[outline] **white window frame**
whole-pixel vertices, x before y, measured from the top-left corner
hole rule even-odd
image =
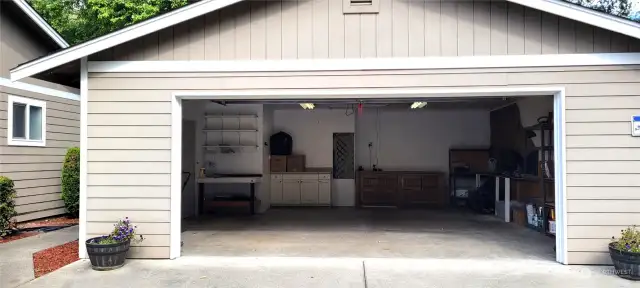
[[[8,95],[8,131],[7,144],[13,146],[29,146],[42,147],[46,146],[46,102],[44,101],[11,95]],[[14,139],[13,134],[13,103],[17,103],[26,105],[25,137],[29,137],[30,121],[30,106],[36,106],[42,108],[42,132],[41,130],[42,140]]]

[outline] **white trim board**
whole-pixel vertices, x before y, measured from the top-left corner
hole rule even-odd
[[[53,89],[31,84],[20,82],[13,82],[8,79],[0,77],[0,86],[3,86],[16,89],[47,95],[66,99],[78,101],[80,100],[80,96],[76,94],[68,92]]]
[[[526,55],[486,56],[438,57],[403,58],[347,59],[297,60],[253,60],[231,61],[90,61],[88,69],[90,73],[108,73],[121,72],[125,73],[200,72],[272,72],[305,71],[337,71],[390,70],[443,69],[494,68],[547,67],[590,66],[619,65],[640,65],[640,53],[599,53],[596,54]]]
[[[186,6],[176,10],[150,19],[108,34],[78,45],[63,50],[48,56],[21,65],[11,70],[11,79],[15,81],[22,79],[61,65],[118,45],[174,25],[225,7],[243,0],[203,0]]]
[[[439,89],[421,88],[417,89],[413,88],[383,89],[377,88],[355,89],[330,89],[321,91],[317,89],[281,90],[276,91],[254,90],[232,91],[173,91],[172,96],[172,115],[171,184],[171,218],[170,255],[172,259],[180,256],[181,218],[181,188],[180,184],[181,176],[181,142],[182,112],[179,105],[183,99],[221,99],[248,100],[281,99],[291,99],[302,98],[310,100],[315,99],[341,99],[404,98],[427,98],[460,96],[469,97],[528,96],[554,95],[554,115],[557,115],[554,130],[554,143],[558,148],[554,159],[556,164],[554,177],[561,180],[555,183],[555,189],[560,192],[555,194],[557,220],[556,243],[556,261],[563,264],[567,264],[567,238],[566,187],[565,181],[566,173],[566,138],[564,134],[565,128],[565,89],[561,87],[548,87],[532,87],[510,88],[506,87],[486,88],[481,89],[473,88]]]
[[[46,34],[57,44],[62,48],[66,48],[70,46],[69,45],[60,34],[43,19],[25,0],[13,0],[13,3],[17,6]]]
[[[87,147],[88,139],[88,83],[87,60],[86,58],[82,58],[80,68],[80,91],[81,95],[80,104],[80,187],[79,204],[80,208],[79,215],[79,249],[78,253],[80,258],[88,258],[86,251],[86,247],[85,243],[87,239],[87,214],[88,190],[88,145]]]
[[[577,5],[558,0],[508,0],[508,1],[549,13],[581,22],[636,38],[640,38],[640,24],[630,20],[626,20],[620,17],[610,15]]]

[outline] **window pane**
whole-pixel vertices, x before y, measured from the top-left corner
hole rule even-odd
[[[29,106],[29,113],[30,111],[29,120],[29,140],[42,140],[42,108],[35,106]]]
[[[12,134],[13,138],[26,138],[25,132],[26,128],[26,105],[19,103],[13,103],[13,130]]]

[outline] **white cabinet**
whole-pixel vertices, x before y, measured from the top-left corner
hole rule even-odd
[[[288,180],[283,180],[283,182],[282,203],[291,205],[292,204],[300,204],[300,180],[294,180],[286,179]]]
[[[319,204],[319,199],[318,194],[319,188],[319,184],[318,180],[301,180],[300,189],[300,200],[301,204]]]
[[[331,180],[319,180],[318,191],[318,203],[323,204],[330,205],[331,203]]]
[[[320,205],[327,206],[331,206],[331,177],[330,173],[285,173],[281,174],[272,174],[271,185],[271,205],[292,205],[315,206]]]
[[[272,178],[271,180],[270,189],[271,201],[269,201],[273,204],[279,204],[283,202],[283,181],[282,179]]]

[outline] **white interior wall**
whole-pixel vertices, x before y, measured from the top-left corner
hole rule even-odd
[[[461,147],[488,147],[490,143],[490,123],[489,112],[485,110],[431,110],[427,109],[411,110],[390,110],[382,108],[370,109],[364,109],[363,113],[357,117],[356,126],[356,166],[361,166],[367,170],[371,169],[370,164],[377,164],[377,167],[386,170],[448,171],[448,152],[450,148]],[[369,142],[372,146],[370,158]]]
[[[196,155],[196,175],[202,167],[215,173],[226,174],[263,174],[264,156],[263,134],[264,132],[263,105],[259,104],[243,105],[233,105],[223,106],[207,100],[188,100],[183,103],[183,118],[196,120],[196,144],[193,148]],[[205,135],[203,128],[220,128],[219,125],[225,125],[225,128],[238,124],[238,120],[232,119],[213,119],[205,120],[205,114],[244,114],[257,115],[257,119],[240,119],[242,128],[253,127],[259,131],[254,133],[242,132],[239,140],[245,143],[256,143],[259,148],[250,148],[236,149],[235,153],[224,154],[220,153],[211,153],[204,149]],[[248,194],[250,186],[244,184],[215,184],[215,186],[209,185],[204,195],[212,194],[214,190],[220,193],[229,193]],[[260,201],[259,212],[267,209],[269,197],[269,184],[257,183],[256,188],[256,196]],[[225,132],[226,142],[238,141],[235,132]],[[212,131],[208,137],[217,138],[222,134]],[[194,197],[198,194],[194,190]],[[207,127],[209,125],[217,127]]]
[[[331,168],[333,165],[333,133],[355,133],[355,119],[353,114],[347,115],[343,109],[324,109],[304,110],[298,106],[294,106],[289,109],[279,109],[274,111],[273,132],[283,131],[291,135],[293,140],[293,153],[298,154],[305,155],[307,167],[320,168]],[[337,206],[355,206],[355,179],[333,179],[332,184],[332,205]]]
[[[263,176],[261,185],[265,195],[262,199],[259,211],[262,212],[266,211],[270,206],[270,186],[271,182],[270,161],[270,152],[269,147],[265,146],[264,143],[268,142],[270,137],[273,133],[273,108],[268,105],[263,105],[263,115],[262,136],[263,142],[261,145],[262,149],[262,162],[263,166],[262,171]]]

